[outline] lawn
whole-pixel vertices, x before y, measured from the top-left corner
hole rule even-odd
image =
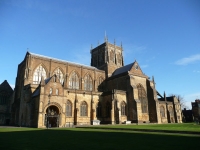
[[[141,132],[129,131],[96,129],[78,128],[70,128],[46,129],[24,128],[0,128],[0,150],[7,150],[11,149],[20,150],[46,150],[44,149],[53,150],[60,150],[67,149],[71,150],[78,149],[93,149],[98,150],[107,149],[111,150],[142,149],[199,149],[197,145],[200,139],[200,136],[194,135],[175,134],[159,133],[153,133]]]
[[[108,125],[102,126],[104,125],[98,126],[89,126],[92,128],[106,128],[104,129],[108,128],[113,129],[111,128],[116,129],[132,129],[136,130],[138,129],[155,130],[163,130],[180,131],[187,131],[196,132],[200,132],[200,125],[198,125],[194,123],[183,123],[181,124],[147,124],[135,125],[137,124],[133,125]]]

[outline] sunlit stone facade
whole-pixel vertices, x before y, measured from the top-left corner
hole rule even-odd
[[[12,123],[20,126],[45,127],[67,127],[75,125],[93,124],[93,120],[100,120],[100,124],[121,124],[130,121],[133,123],[159,123],[182,122],[177,118],[182,118],[179,112],[181,110],[179,102],[175,97],[165,97],[157,98],[158,93],[155,87],[154,79],[150,80],[142,71],[137,61],[124,66],[123,47],[104,41],[106,42],[91,50],[91,66],[87,66],[27,52],[24,59],[19,65],[16,79],[15,92],[12,114]]]

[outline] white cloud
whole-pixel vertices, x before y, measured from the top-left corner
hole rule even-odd
[[[193,102],[197,99],[200,99],[200,92],[196,92],[198,93],[192,93],[184,96],[184,98],[186,106],[189,106],[187,107],[191,109],[191,102]]]
[[[195,70],[192,72],[196,73],[200,73],[200,70]]]
[[[197,55],[193,55],[189,57],[183,58],[175,62],[176,65],[185,65],[196,62],[196,61],[200,61],[200,54],[195,54]]]
[[[14,84],[10,84],[11,88],[14,89],[15,87],[15,85]]]

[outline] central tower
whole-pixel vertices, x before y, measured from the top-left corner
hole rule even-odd
[[[101,70],[104,70],[107,78],[111,76],[112,74],[116,69],[121,67],[124,66],[123,55],[123,49],[121,44],[121,46],[117,46],[114,41],[114,44],[109,43],[107,39],[106,39],[104,43],[94,48],[91,48],[91,66],[93,66]]]

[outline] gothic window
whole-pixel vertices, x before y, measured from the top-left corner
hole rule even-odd
[[[165,117],[165,109],[162,105],[160,108],[160,113],[161,117]]]
[[[102,115],[102,107],[100,102],[98,102],[97,111],[96,110],[97,114],[96,113],[97,117],[101,117]]]
[[[92,79],[89,74],[87,74],[84,79],[84,90],[88,91],[92,91]]]
[[[147,102],[147,98],[145,90],[141,84],[140,83],[137,87],[138,91],[138,97],[141,102],[142,113],[147,113],[147,107],[148,103]]]
[[[64,76],[62,72],[58,67],[54,72],[53,75],[54,73],[59,80],[62,85],[64,81]]]
[[[102,51],[99,55],[99,65],[102,65],[104,62],[104,51]]]
[[[46,78],[46,72],[44,68],[43,68],[41,64],[40,66],[38,66],[35,70],[33,74],[33,84],[39,84],[41,80],[42,76],[45,80]]]
[[[72,116],[72,105],[70,101],[67,101],[66,108],[66,116]]]
[[[171,106],[169,109],[169,113],[172,118],[174,115],[173,108]]]
[[[59,93],[58,89],[56,89],[56,95],[60,94]]]
[[[118,64],[122,65],[120,64],[122,64],[121,61],[122,63],[121,55],[119,53],[117,56]]]
[[[112,51],[110,51],[110,61],[114,63],[114,52]]]
[[[126,106],[125,102],[122,102],[121,105],[121,115],[126,115],[126,108],[125,110]]]
[[[51,87],[50,90],[49,94],[51,95],[53,91],[53,89]]]
[[[69,88],[74,89],[79,89],[79,80],[78,75],[74,72],[73,71],[69,78]]]
[[[106,115],[107,117],[111,117],[111,106],[109,102],[107,102],[106,107]]]
[[[80,106],[80,116],[87,116],[87,103],[86,102],[82,102]]]

